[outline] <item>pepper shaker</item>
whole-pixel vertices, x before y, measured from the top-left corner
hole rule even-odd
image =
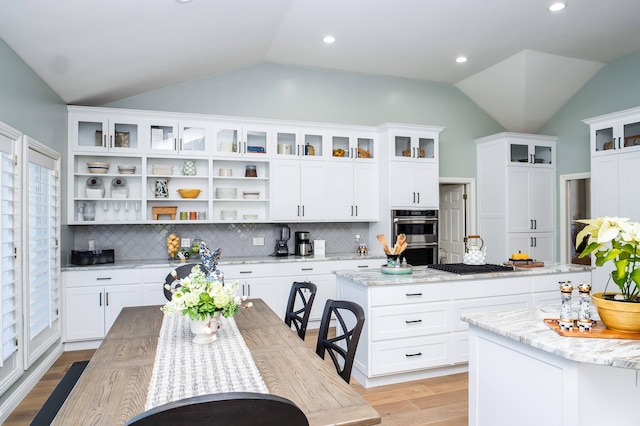
[[[571,300],[573,289],[570,281],[560,282],[561,300],[561,307],[559,323],[561,330],[572,330],[573,328],[574,322],[572,318],[571,307]]]
[[[580,331],[591,330],[592,326],[592,321],[590,315],[590,298],[591,286],[585,282],[584,282],[578,286],[578,288],[580,299],[580,304],[578,318],[578,324]]]

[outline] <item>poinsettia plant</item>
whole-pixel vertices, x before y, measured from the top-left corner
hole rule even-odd
[[[576,235],[576,248],[588,237],[586,246],[578,257],[584,257],[593,253],[595,257],[596,265],[600,267],[611,261],[616,268],[611,272],[611,278],[621,291],[620,299],[627,301],[640,302],[640,223],[629,222],[627,218],[606,217],[576,221],[587,225]]]
[[[197,264],[188,276],[180,280],[173,288],[167,284],[165,287],[172,292],[172,299],[161,308],[164,313],[173,313],[177,312],[183,315],[187,315],[193,320],[203,320],[219,311],[223,317],[232,317],[238,313],[241,305],[247,298],[246,296],[236,296],[238,281],[226,285],[220,280],[206,275]],[[249,307],[253,304],[250,302],[243,307]]]

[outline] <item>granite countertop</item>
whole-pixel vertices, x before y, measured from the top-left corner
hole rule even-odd
[[[458,274],[446,272],[428,268],[425,266],[414,266],[412,274],[402,275],[389,275],[381,273],[380,269],[336,271],[336,275],[340,278],[345,278],[355,283],[367,286],[377,286],[407,284],[415,284],[435,282],[469,280],[502,278],[561,273],[590,271],[591,267],[569,264],[549,263],[544,266],[539,268],[517,268],[513,271],[469,274]]]
[[[555,355],[575,361],[631,369],[640,369],[640,341],[636,340],[566,337],[559,335],[544,324],[543,319],[557,317],[552,313],[559,312],[559,306],[551,306],[509,311],[474,313],[462,315],[461,319],[469,324]]]
[[[310,256],[304,257],[297,256],[279,257],[274,256],[232,257],[222,257],[218,265],[235,265],[250,264],[273,263],[295,263],[321,261],[356,260],[386,259],[385,256],[372,255],[366,256],[359,255],[355,253],[334,253],[319,257]],[[84,270],[116,269],[147,268],[167,268],[180,266],[182,263],[178,261],[171,261],[167,259],[140,259],[136,260],[117,260],[111,264],[92,265],[82,266],[69,264],[61,268],[62,271],[71,271]],[[192,259],[189,263],[200,263],[199,259]]]

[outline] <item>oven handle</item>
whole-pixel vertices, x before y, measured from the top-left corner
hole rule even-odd
[[[437,249],[438,243],[436,242],[432,243],[418,244],[408,244],[406,250],[411,249],[431,248],[432,248],[436,247]]]
[[[414,218],[395,218],[394,217],[393,222],[399,224],[418,224],[433,223],[437,223],[438,219],[436,218],[422,218],[418,219]]]

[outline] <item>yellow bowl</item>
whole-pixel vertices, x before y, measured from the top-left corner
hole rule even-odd
[[[183,199],[184,198],[197,198],[201,191],[200,189],[178,189],[177,191]]]

